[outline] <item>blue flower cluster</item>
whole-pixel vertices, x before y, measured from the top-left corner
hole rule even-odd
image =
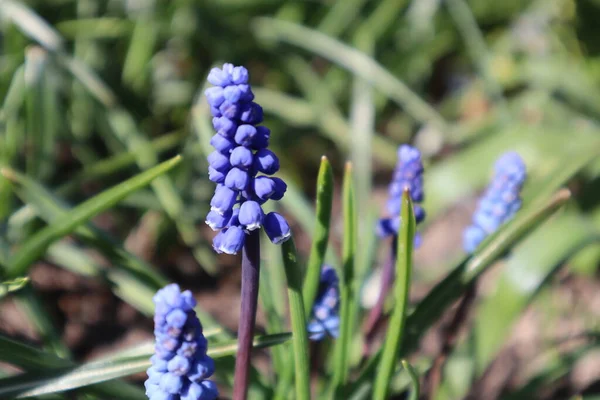
[[[225,63],[222,69],[213,68],[208,75],[208,81],[215,86],[204,91],[213,116],[212,124],[217,133],[211,138],[211,145],[216,149],[208,156],[209,168],[209,179],[218,184],[211,202],[211,210],[207,216],[206,223],[214,230],[219,232],[213,240],[213,247],[219,253],[236,254],[244,245],[245,233],[263,227],[271,241],[276,244],[283,242],[291,236],[288,222],[279,214],[272,212],[265,215],[261,205],[270,199],[280,200],[288,187],[280,178],[268,176],[279,171],[279,161],[276,155],[268,149],[270,134],[269,128],[257,125],[263,121],[263,109],[253,101],[254,95],[248,82],[248,72],[246,68]]]
[[[307,327],[310,340],[319,341],[323,339],[327,334],[336,339],[339,335],[339,328],[340,324],[339,311],[340,294],[339,291],[339,280],[335,269],[328,265],[323,265],[321,272],[320,283],[315,302],[313,306],[312,317]]]
[[[506,152],[495,162],[495,169],[494,178],[479,201],[477,209],[473,216],[472,223],[463,233],[463,247],[468,253],[472,253],[487,236],[494,232],[517,212],[521,206],[520,192],[526,178],[526,166],[517,152]]]
[[[214,361],[206,354],[207,348],[207,341],[203,334],[201,324],[193,309],[196,303],[190,291],[181,292],[178,284],[170,284],[157,292],[153,299],[156,307],[154,320],[155,324],[155,353],[151,358],[152,365],[147,371],[148,378],[145,382],[146,394],[150,400],[212,400],[218,398],[218,392],[214,382],[205,379],[214,373]]]
[[[415,203],[420,203],[424,200],[423,183],[423,166],[419,150],[409,145],[401,145],[398,150],[398,160],[393,174],[393,178],[388,190],[389,196],[386,207],[390,217],[380,219],[377,228],[377,236],[384,237],[398,234],[400,224],[401,198],[404,188],[409,188],[412,201]],[[421,206],[414,204],[415,219],[417,224],[421,222],[425,219],[425,211]],[[420,239],[417,235],[415,239],[416,245]]]

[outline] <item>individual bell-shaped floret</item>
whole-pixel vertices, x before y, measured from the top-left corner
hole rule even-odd
[[[246,147],[250,147],[254,138],[257,134],[257,128],[251,125],[245,124],[239,126],[236,131],[234,139],[237,144]]]
[[[261,207],[257,202],[253,201],[245,201],[240,207],[239,217],[238,215],[239,222],[246,230],[251,231],[258,229],[262,226],[264,215],[263,211]]]
[[[255,153],[254,158],[254,166],[257,171],[270,175],[276,173],[279,169],[279,160],[277,156],[271,151],[267,149],[260,149]]]
[[[272,243],[279,244],[284,242],[288,240],[291,236],[291,231],[289,226],[287,222],[283,216],[275,212],[270,212],[265,216],[263,225],[266,233]]]
[[[215,134],[211,139],[210,143],[217,151],[221,153],[226,154],[230,153],[236,146],[234,142],[227,138],[219,134]]]
[[[254,161],[254,156],[251,150],[247,148],[242,146],[238,146],[231,152],[229,160],[232,166],[242,169],[246,170],[253,165]]]
[[[223,154],[218,151],[213,151],[208,157],[209,166],[214,169],[218,171],[224,172],[228,171],[231,167],[229,157]]]
[[[237,199],[238,193],[226,186],[218,184],[210,203],[211,207],[211,211],[214,211],[220,215],[225,215],[231,211]]]
[[[226,227],[230,220],[232,215],[231,211],[222,215],[215,211],[210,211],[207,215],[205,222],[213,231],[217,231]]]
[[[212,120],[213,126],[216,132],[220,135],[226,138],[232,139],[236,132],[237,126],[234,121],[225,117],[221,116],[217,117],[215,116]]]
[[[230,189],[238,191],[242,191],[246,189],[249,183],[250,179],[248,171],[235,167],[228,172],[225,178],[224,185]]]
[[[245,235],[242,229],[238,226],[231,226],[221,231],[218,236],[220,235],[218,246],[214,248],[220,253],[224,253],[232,255],[237,254],[242,248],[244,244],[245,239]],[[217,245],[214,241],[212,245]]]

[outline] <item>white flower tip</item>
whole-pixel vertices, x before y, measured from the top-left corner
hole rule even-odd
[[[275,244],[280,244],[288,240],[291,236],[291,232],[287,232],[286,234],[273,238],[272,242]]]
[[[259,223],[252,223],[254,224],[249,224],[245,226],[245,229],[248,231],[253,231],[260,228],[262,225]]]
[[[224,246],[220,246],[219,249],[219,251],[226,254],[233,255],[237,254],[238,253],[234,251],[229,248],[228,248]]]
[[[215,212],[221,216],[223,216],[225,214],[224,210],[221,210],[220,208],[213,206],[212,205],[210,210]]]
[[[207,220],[205,220],[205,224],[209,226],[213,231],[217,231],[219,230],[218,227],[217,229],[215,224]]]

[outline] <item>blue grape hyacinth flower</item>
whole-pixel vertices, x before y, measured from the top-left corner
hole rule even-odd
[[[263,119],[263,112],[261,107],[253,101],[254,95],[248,82],[249,75],[246,68],[225,63],[222,68],[213,68],[208,75],[208,81],[214,86],[206,90],[205,94],[213,116],[212,124],[216,132],[210,143],[216,149],[208,156],[209,168],[209,179],[218,184],[210,204],[211,209],[206,218],[206,223],[214,230],[219,232],[213,240],[213,247],[219,253],[235,254],[243,248],[246,233],[263,227],[271,241],[276,244],[283,242],[289,238],[291,234],[288,223],[282,215],[272,212],[267,214],[263,213],[262,204],[269,200],[280,200],[288,187],[282,179],[270,176],[279,171],[279,159],[268,147],[270,135],[269,129],[259,125]]]
[[[218,398],[218,391],[214,382],[207,380],[214,372],[214,361],[207,354],[207,341],[203,334],[202,326],[193,309],[197,304],[190,291],[181,292],[178,284],[170,284],[157,292],[153,299],[155,304],[154,328],[155,340],[155,353],[151,358],[152,365],[147,371],[148,378],[145,382],[146,394],[150,400],[212,400]]]
[[[414,212],[417,225],[425,219],[425,212],[423,208],[416,203],[420,203],[424,200],[423,183],[423,166],[421,158],[421,154],[419,150],[409,145],[401,145],[398,150],[398,161],[394,170],[392,181],[389,186],[386,207],[389,217],[380,219],[377,226],[377,234],[381,237],[394,236],[398,234],[400,222],[400,213],[402,192],[407,187],[410,191],[410,195],[414,203]],[[415,239],[416,246],[420,240],[418,236]]]
[[[510,219],[521,207],[520,193],[526,177],[526,166],[517,152],[506,152],[495,162],[494,176],[481,199],[473,216],[472,223],[463,233],[463,246],[466,252],[472,253],[486,237],[496,231],[499,227]]]
[[[323,265],[321,272],[320,281],[316,299],[312,311],[312,317],[307,327],[310,340],[317,341],[324,339],[326,335],[335,338],[339,336],[340,317],[339,316],[340,297],[339,286],[339,280],[335,269],[328,265]]]

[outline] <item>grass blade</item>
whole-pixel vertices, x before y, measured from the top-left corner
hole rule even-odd
[[[451,16],[454,20],[462,37],[465,42],[467,50],[472,61],[479,70],[486,88],[491,96],[500,108],[501,114],[505,121],[510,117],[505,99],[503,94],[503,90],[499,83],[495,80],[491,72],[490,64],[491,58],[482,33],[468,4],[463,0],[447,0],[445,3]]]
[[[373,398],[377,400],[385,400],[388,395],[391,377],[394,371],[398,354],[403,337],[410,289],[412,264],[412,254],[415,229],[415,222],[412,203],[409,191],[405,190],[402,195],[401,203],[401,226],[397,246],[396,271],[396,279],[394,291],[395,303],[382,351],[382,355],[376,377]]]
[[[352,308],[352,304],[355,300],[356,284],[354,277],[356,246],[356,219],[355,196],[354,190],[352,164],[348,162],[345,169],[343,184],[343,190],[342,197],[344,226],[343,243],[343,261],[342,272],[340,282],[340,336],[336,342],[334,366],[334,376],[333,381],[336,397],[341,396],[349,374],[349,366],[348,362],[352,333],[354,322],[353,317],[350,313]]]
[[[449,131],[449,125],[438,113],[409,88],[373,59],[363,53],[317,31],[289,22],[266,17],[261,17],[254,20],[253,27],[258,38],[276,40],[289,43],[305,49],[330,60],[365,80],[401,106],[420,123],[429,123],[443,131]]]
[[[56,51],[62,49],[64,44],[62,39],[56,30],[48,24],[28,7],[20,2],[11,0],[4,0],[0,5],[0,12],[9,18],[28,36],[41,43],[43,46]]]
[[[20,277],[8,281],[0,282],[0,299],[8,294],[8,293],[15,292],[21,289],[29,282],[30,278],[28,277]]]
[[[62,392],[143,372],[150,366],[150,358],[153,353],[153,346],[144,346],[144,351],[130,353],[124,356],[122,354],[110,355],[100,360],[81,365],[41,372],[27,373],[11,377],[0,379],[0,398],[24,398]],[[254,338],[254,348],[262,348],[274,346],[285,342],[291,338],[291,333],[282,333]],[[231,342],[221,345],[209,346],[208,355],[215,359],[233,355],[237,349],[237,342]],[[19,348],[28,349],[28,354],[45,357],[45,353],[37,351],[32,351],[26,346],[19,344]],[[0,349],[15,341],[9,340],[4,343],[4,339],[0,335]],[[61,362],[56,362],[59,367]]]
[[[68,217],[50,225],[39,231],[24,243],[10,260],[7,269],[7,276],[13,278],[24,274],[28,267],[42,255],[50,244],[71,233],[80,225],[99,213],[108,209],[133,192],[147,185],[157,177],[167,172],[179,164],[181,160],[181,156],[177,156],[157,166],[139,174],[134,177],[99,194],[76,207],[69,213]],[[0,171],[9,180],[14,180],[14,172],[9,169],[4,169]]]
[[[321,162],[317,179],[316,202],[316,221],[313,236],[313,240],[307,265],[307,269],[303,287],[304,309],[305,315],[310,315],[312,308],[318,289],[320,278],[321,269],[326,255],[329,237],[334,185],[332,168],[327,158],[323,155]]]
[[[476,367],[481,374],[507,338],[516,319],[557,269],[564,260],[591,241],[600,241],[600,233],[580,217],[573,213],[565,213],[548,223],[544,230],[537,231],[526,239],[511,255],[501,275],[498,279],[498,285],[493,294],[484,299],[478,310],[478,317],[474,322]],[[550,242],[553,246],[546,246]]]
[[[292,341],[294,355],[295,365],[296,399],[301,400],[310,400],[310,380],[309,359],[308,336],[306,328],[307,323],[304,311],[304,304],[302,296],[302,274],[298,261],[296,248],[292,237],[281,245],[284,267],[286,275],[288,288],[288,296],[291,318],[293,336]]]
[[[349,25],[355,21],[363,6],[366,1],[364,0],[337,0],[320,23],[317,29],[322,32],[322,33],[331,37],[336,37],[342,34]]]
[[[299,126],[314,125],[327,137],[332,140],[341,151],[350,153],[357,144],[353,139],[355,132],[336,103],[335,97],[324,80],[314,71],[313,66],[298,56],[288,58],[285,65],[307,101],[294,98],[283,93],[262,88],[258,88],[257,97],[266,111],[278,116],[283,119]],[[360,134],[371,136],[373,151],[368,156],[393,167],[396,157],[395,150],[396,144],[390,139],[375,131],[375,127],[367,120]],[[363,81],[362,85],[372,91],[369,84]],[[347,135],[352,130],[353,135]],[[289,105],[294,105],[290,110]]]
[[[408,400],[418,400],[420,395],[420,387],[419,378],[415,370],[408,361],[403,359],[401,363],[403,367],[407,372],[410,378],[411,384],[411,388],[410,395]]]
[[[32,371],[53,369],[60,368],[64,368],[72,365],[72,361],[59,357],[55,354],[44,351],[38,349],[0,334],[0,359],[4,362],[18,367],[23,369]]]
[[[55,326],[50,314],[46,311],[45,306],[39,296],[31,285],[27,285],[21,291],[17,292],[15,297],[17,304],[29,321],[33,324],[34,328],[39,335],[46,348],[50,350],[61,357],[70,357],[70,351],[62,340],[61,336]]]

